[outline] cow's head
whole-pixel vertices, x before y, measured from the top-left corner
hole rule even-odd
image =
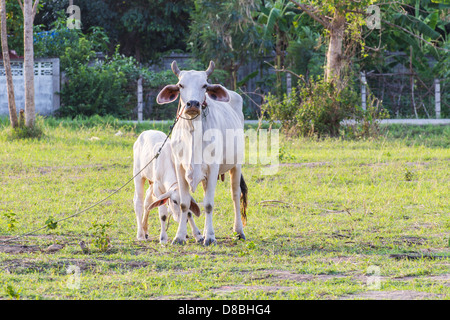
[[[172,70],[179,79],[178,83],[174,85],[168,85],[161,90],[157,97],[157,102],[160,104],[165,104],[175,101],[180,96],[181,107],[185,116],[189,118],[195,118],[201,113],[202,107],[206,106],[206,93],[213,100],[224,102],[228,102],[230,98],[226,89],[222,86],[218,84],[209,84],[207,81],[209,76],[214,70],[215,66],[213,60],[206,71],[180,71],[175,60],[172,63]]]

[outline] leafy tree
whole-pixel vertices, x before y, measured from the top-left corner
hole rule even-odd
[[[120,45],[120,53],[130,56],[134,56],[140,62],[157,59],[164,52],[177,49],[186,50],[185,39],[188,33],[189,15],[193,7],[193,0],[140,0],[118,1],[90,0],[78,0],[73,3],[80,7],[81,12],[82,32],[86,34],[91,33],[93,27],[101,27],[110,41],[108,48],[109,53],[114,53],[116,46]],[[44,24],[44,30],[50,30],[52,23],[59,16],[59,12],[64,11],[68,5],[68,1],[53,0],[44,2],[43,10],[38,17],[38,23]]]
[[[14,50],[19,56],[23,56],[23,42],[24,38],[23,25],[23,13],[18,1],[6,1],[6,11],[7,29],[9,48],[10,50]]]
[[[290,41],[295,37],[296,31],[296,21],[298,21],[300,11],[295,8],[294,5],[287,0],[277,0],[273,1],[263,1],[260,7],[260,11],[257,18],[258,23],[262,25],[262,29],[261,32],[263,37],[270,40],[274,43],[275,59],[275,66],[277,77],[277,89],[278,95],[281,95],[281,70],[285,68],[285,53]]]
[[[188,40],[189,50],[206,65],[210,60],[214,60],[217,66],[229,73],[230,77],[227,86],[234,90],[237,88],[237,72],[241,66],[252,58],[258,55],[261,41],[257,31],[256,25],[253,21],[252,12],[256,7],[254,1],[236,0],[223,1],[219,0],[195,0],[195,8],[191,16],[190,35]]]
[[[5,0],[0,0],[0,17],[1,29],[0,33],[3,62],[5,72],[7,89],[8,99],[8,105],[11,125],[14,129],[19,126],[17,115],[15,100],[14,90],[14,86],[12,76],[8,43],[7,22],[7,9]]]

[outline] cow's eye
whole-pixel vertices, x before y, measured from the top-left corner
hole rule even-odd
[[[183,88],[183,85],[181,84],[177,85],[181,88]]]
[[[202,88],[205,89],[207,88],[207,84],[205,84],[205,86],[204,84]]]
[[[173,201],[175,205],[178,205],[178,202],[175,200]]]

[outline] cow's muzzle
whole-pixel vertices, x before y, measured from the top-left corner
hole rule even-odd
[[[199,114],[200,114],[200,102],[195,100],[191,100],[187,102],[185,108],[185,113],[191,116],[195,116]]]

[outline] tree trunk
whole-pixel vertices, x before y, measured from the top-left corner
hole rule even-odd
[[[35,121],[35,101],[34,78],[34,55],[33,32],[33,22],[34,18],[33,5],[33,0],[24,0],[24,7],[23,11],[24,17],[24,74],[25,84],[25,109],[26,127],[33,128]]]
[[[342,52],[343,42],[345,27],[345,16],[340,13],[336,10],[329,30],[330,32],[330,41],[327,54],[327,61],[325,73],[325,81],[332,82],[336,83],[337,87],[340,88],[341,71],[343,66],[343,61]]]
[[[282,54],[283,56],[282,47],[282,36],[277,26],[275,26],[277,36],[276,37],[276,45],[275,50],[276,54],[275,59],[275,65],[277,70],[281,70],[284,66],[282,63]],[[278,96],[282,97],[282,93],[281,73],[280,71],[276,71],[276,91]]]
[[[18,121],[16,108],[14,91],[14,87],[11,68],[8,44],[7,33],[6,10],[6,0],[1,0],[0,5],[1,34],[1,42],[3,57],[3,62],[5,71],[7,90],[8,100],[8,104],[11,126],[15,129],[18,125]]]

